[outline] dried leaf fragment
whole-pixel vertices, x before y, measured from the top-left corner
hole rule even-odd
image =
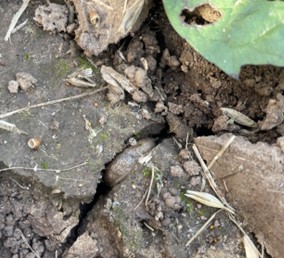
[[[254,128],[258,127],[257,123],[253,121],[253,120],[241,113],[233,109],[227,108],[221,108],[221,110],[223,114],[228,116],[229,118],[233,119],[233,121],[241,125]]]
[[[112,68],[103,65],[101,69],[101,73],[104,80],[108,83],[114,86],[118,86],[122,88],[131,94],[136,90],[137,90],[135,86],[124,76],[119,73]]]
[[[64,79],[64,81],[73,86],[83,88],[92,88],[96,87],[96,84],[95,83],[91,83],[80,79],[78,79],[74,77],[70,78]]]

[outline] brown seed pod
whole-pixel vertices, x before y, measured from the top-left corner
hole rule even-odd
[[[37,150],[39,147],[41,143],[41,139],[37,137],[33,137],[35,138],[31,138],[28,142],[28,146],[32,149]]]

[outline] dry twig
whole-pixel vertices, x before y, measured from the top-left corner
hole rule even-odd
[[[75,165],[71,167],[62,169],[47,169],[37,168],[37,166],[33,168],[23,167],[9,167],[1,169],[0,168],[0,172],[2,172],[6,171],[19,169],[24,170],[28,170],[37,172],[38,171],[52,172],[59,173],[72,170],[73,169],[83,166],[87,164],[87,162],[83,162],[83,163]]]
[[[152,164],[151,166],[151,178],[149,187],[147,195],[145,201],[145,205],[147,208],[149,199],[150,196],[153,183],[155,174],[154,166]]]
[[[5,41],[8,41],[10,38],[11,34],[15,27],[19,19],[23,13],[26,9],[30,1],[31,0],[23,0],[23,1],[22,5],[18,11],[13,17],[7,32],[5,36]]]
[[[28,242],[25,236],[22,231],[18,228],[17,230],[19,231],[21,237],[25,243],[32,252],[37,258],[40,258],[40,256],[31,246]]]
[[[206,222],[191,238],[186,244],[186,246],[188,246],[203,232],[208,226],[215,217],[221,210],[221,209],[217,211],[206,221]]]
[[[73,100],[87,96],[89,96],[97,93],[107,89],[109,87],[104,87],[97,90],[90,92],[88,92],[81,94],[73,96],[55,100],[50,101],[37,104],[25,107],[6,113],[0,115],[0,119],[2,119],[10,116],[24,111],[28,111],[28,110],[37,108],[45,106],[57,104],[62,102],[67,101]]]
[[[221,149],[215,156],[208,166],[209,171],[215,163],[224,153],[234,140],[235,138],[234,134],[223,146]]]
[[[194,143],[192,147],[195,154],[199,161],[204,173],[203,174],[205,175],[203,175],[207,180],[212,189],[223,203],[227,206],[227,208],[231,209],[233,213],[234,210],[228,203],[224,197],[222,196],[221,192],[218,187],[215,181],[210,172],[210,171],[203,160],[200,154],[196,145]]]

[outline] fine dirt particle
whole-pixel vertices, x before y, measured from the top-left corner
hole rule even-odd
[[[168,107],[170,112],[176,115],[178,115],[182,113],[183,113],[183,107],[184,106],[180,105],[170,102],[168,102]]]
[[[132,96],[133,100],[137,102],[137,103],[146,102],[147,102],[148,99],[146,94],[143,92],[138,90],[136,91],[132,94]]]
[[[168,49],[165,49],[163,52],[163,54],[161,59],[160,66],[164,68],[166,65],[170,67],[172,70],[176,70],[180,65],[181,64],[177,57],[175,56],[171,56]]]
[[[162,101],[160,101],[156,103],[154,111],[156,113],[162,113],[162,115],[166,114],[168,110],[168,109],[164,104]]]
[[[191,156],[190,152],[186,149],[181,149],[179,153],[179,157],[183,160],[188,160],[192,157]]]

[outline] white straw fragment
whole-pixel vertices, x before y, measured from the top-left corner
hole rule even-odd
[[[8,41],[11,35],[11,34],[15,27],[19,19],[23,13],[26,9],[30,1],[31,0],[23,0],[23,4],[22,5],[18,11],[13,17],[7,32],[5,37],[5,41]]]

